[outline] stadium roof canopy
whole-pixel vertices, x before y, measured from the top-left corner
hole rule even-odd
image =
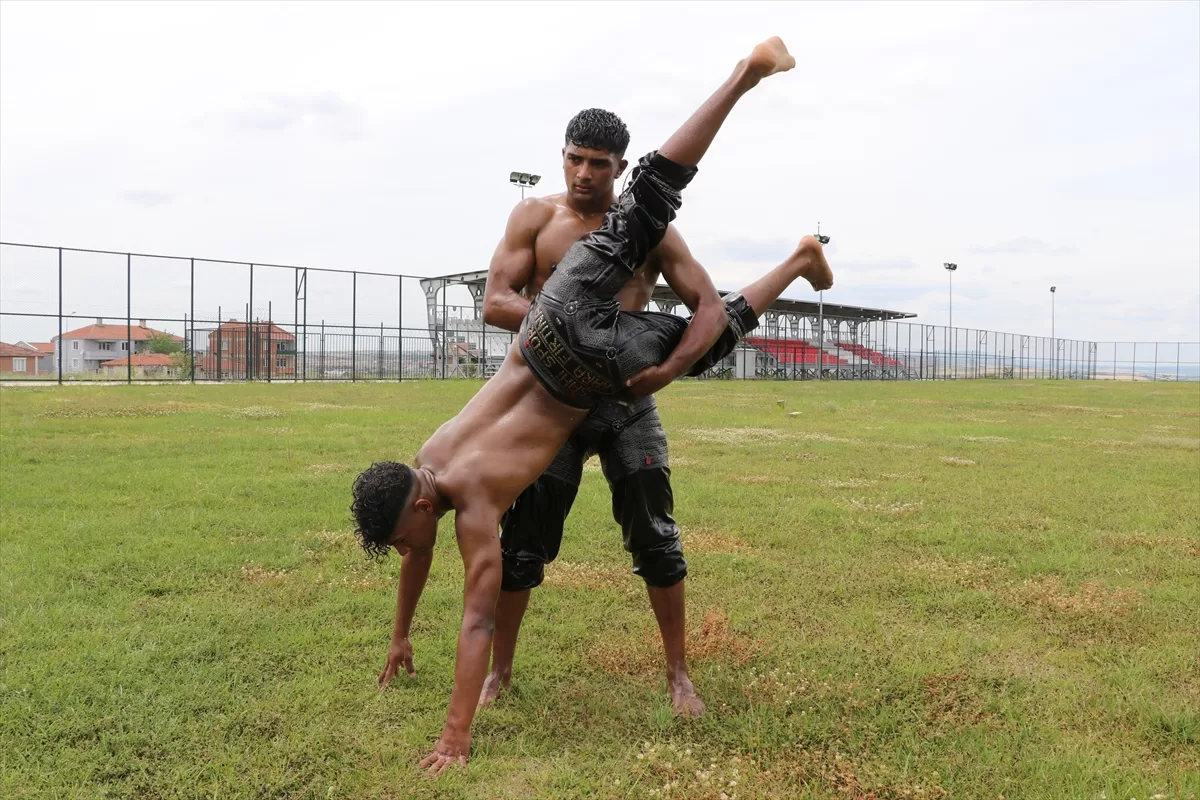
[[[917,317],[915,313],[895,311],[829,303],[823,303],[823,313],[827,316],[853,320],[873,321],[908,319]],[[422,282],[444,282],[448,284],[474,286],[481,296],[483,286],[486,282],[487,270],[453,274],[424,279]],[[781,313],[815,316],[819,313],[819,304],[815,301],[780,298],[769,309]],[[680,303],[679,298],[671,288],[664,284],[657,284],[652,295],[652,300],[659,305]],[[729,294],[727,290],[720,290],[721,295]]]

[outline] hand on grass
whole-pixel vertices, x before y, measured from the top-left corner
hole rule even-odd
[[[378,677],[378,686],[381,691],[387,687],[399,671],[399,667],[403,665],[409,676],[413,677],[415,673],[413,662],[413,648],[409,639],[405,638],[398,641],[393,641],[388,651],[386,666]]]
[[[444,730],[434,750],[419,762],[419,767],[426,770],[430,778],[436,778],[449,766],[457,764],[465,768],[468,764],[470,744],[470,734],[460,735],[452,733],[448,730]]]

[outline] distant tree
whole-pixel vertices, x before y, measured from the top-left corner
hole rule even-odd
[[[146,352],[171,355],[184,352],[184,343],[167,333],[155,333],[150,338],[146,347]]]

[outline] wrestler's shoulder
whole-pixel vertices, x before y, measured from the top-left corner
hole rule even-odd
[[[551,196],[526,198],[520,201],[513,210],[513,217],[539,228],[549,223],[563,207],[561,195],[552,195]]]

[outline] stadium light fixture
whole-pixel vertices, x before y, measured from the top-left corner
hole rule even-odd
[[[522,200],[524,199],[524,192],[526,188],[531,188],[536,185],[542,177],[539,175],[514,171],[510,173],[510,183],[520,188]]]
[[[950,280],[949,295],[949,327],[953,329],[952,314],[952,278],[953,272],[957,270],[958,266],[956,263],[948,262],[944,262],[944,267],[949,273]]]

